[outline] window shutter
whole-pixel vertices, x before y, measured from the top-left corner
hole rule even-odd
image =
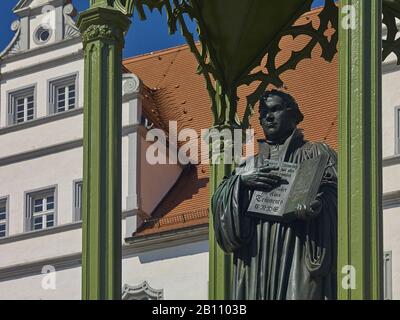
[[[55,113],[55,104],[52,102],[50,102],[49,105],[49,113],[50,115]]]
[[[8,125],[14,124],[14,117],[15,103],[15,99],[11,98],[9,99],[8,114]]]
[[[81,221],[82,219],[82,181],[78,182],[76,182],[74,186],[74,220],[77,221]]]
[[[55,108],[56,94],[56,90],[55,86],[51,84],[50,86],[49,95],[49,114],[54,114],[56,113]]]
[[[30,195],[27,195],[26,198],[26,209],[25,224],[24,229],[25,227],[25,232],[31,231],[32,227],[31,229],[32,210],[32,200]]]

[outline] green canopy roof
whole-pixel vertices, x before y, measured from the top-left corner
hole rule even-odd
[[[261,54],[265,54],[267,46],[277,37],[284,28],[291,25],[298,16],[298,14],[305,5],[310,5],[311,0],[218,0],[191,0],[193,6],[199,14],[198,16],[200,29],[207,42],[208,49],[215,68],[221,76],[225,86],[229,87],[236,83],[240,77],[247,74],[248,70]]]

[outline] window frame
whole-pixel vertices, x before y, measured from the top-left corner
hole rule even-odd
[[[33,33],[33,40],[36,45],[43,45],[48,43],[52,37],[53,35],[53,30],[48,25],[42,24],[38,26]],[[43,41],[40,37],[40,35],[43,31],[47,31],[49,34],[48,38],[47,39]]]
[[[9,236],[9,196],[2,196],[4,197],[0,197],[0,203],[6,202],[5,203],[5,209],[6,219],[5,217],[4,221],[5,222],[0,222],[2,224],[4,223],[5,225],[5,234],[4,236],[0,236],[0,239],[3,239]],[[1,221],[3,221],[3,220],[0,220]]]
[[[24,197],[25,201],[24,216],[24,232],[36,232],[56,227],[58,224],[58,198],[57,185],[49,186],[48,187],[31,190],[26,192]],[[33,210],[34,208],[33,200],[38,197],[43,196],[52,193],[54,198],[53,203],[53,224],[51,227],[47,227],[43,221],[42,224],[42,228],[34,230],[34,226],[33,219],[35,215]],[[41,214],[37,214],[36,216],[42,216],[46,215],[46,222],[47,220],[46,210],[43,210]]]
[[[395,150],[394,154],[396,155],[400,155],[400,106],[396,106],[395,109],[395,117],[394,136],[394,140],[395,146],[394,150]]]
[[[65,75],[55,78],[48,80],[48,84],[47,111],[48,115],[57,114],[70,111],[79,108],[79,71],[71,74]],[[75,103],[73,108],[67,108],[67,105],[64,106],[65,110],[63,111],[58,111],[57,105],[57,89],[61,87],[66,87],[73,84],[75,85]],[[65,102],[69,101],[67,97],[65,97]]]
[[[73,221],[76,222],[82,221],[82,207],[83,201],[82,197],[83,191],[83,179],[78,179],[73,181],[73,208]],[[77,207],[78,196],[79,194],[80,199],[80,203],[81,207]],[[81,186],[80,189],[81,191],[80,196],[79,193],[79,185]]]
[[[17,125],[35,120],[37,117],[37,83],[31,85],[22,87],[18,89],[7,92],[8,99],[7,114],[7,126]],[[33,112],[32,119],[27,119],[28,115],[27,106],[24,105],[24,121],[20,122],[17,122],[17,109],[16,111],[17,104],[17,100],[22,98],[26,99],[27,97],[33,95]]]

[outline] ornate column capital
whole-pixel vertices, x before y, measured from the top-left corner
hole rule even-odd
[[[130,18],[120,11],[111,7],[93,7],[83,12],[79,17],[77,24],[81,33],[84,46],[91,41],[102,40],[106,40],[124,44],[124,33],[128,30],[131,23]]]
[[[102,25],[95,24],[97,25],[90,25],[82,35],[83,42],[86,43],[93,41],[102,39],[105,40],[111,40],[119,42],[119,41],[123,40],[123,32],[119,32],[121,31],[104,24]]]

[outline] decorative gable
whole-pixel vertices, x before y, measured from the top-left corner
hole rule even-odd
[[[71,0],[20,0],[12,11],[20,18],[12,23],[11,28],[16,34],[10,43],[0,54],[0,58],[3,58],[25,52],[43,46],[74,38],[81,37],[75,22],[76,11]]]
[[[69,39],[74,38],[80,36],[80,34],[79,30],[76,25],[74,20],[73,17],[75,17],[76,13],[75,9],[72,4],[68,4],[63,8],[64,22],[64,39]]]
[[[20,0],[14,8],[13,11],[15,12],[20,11],[26,9],[33,9],[39,7],[46,6],[44,5],[49,5],[54,2],[56,1],[52,0]]]

